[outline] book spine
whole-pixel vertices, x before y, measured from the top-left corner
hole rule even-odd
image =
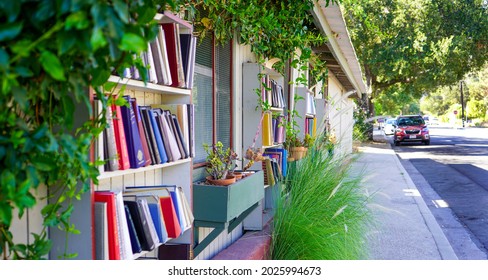
[[[156,152],[154,149],[154,142],[152,132],[149,126],[150,126],[146,113],[147,110],[145,110],[140,107],[139,108],[139,112],[140,118],[142,122],[143,129],[145,133],[147,145],[149,151],[149,155],[151,160],[151,164],[158,164],[159,162],[158,158],[156,156]]]
[[[107,156],[109,168],[110,171],[115,171],[119,170],[119,163],[117,151],[117,146],[115,134],[115,128],[114,124],[112,107],[108,106],[106,110],[106,114],[107,126],[105,130],[106,140],[104,144],[107,148]]]
[[[113,121],[114,125],[115,136],[117,149],[117,153],[119,158],[119,169],[121,170],[130,169],[130,162],[127,148],[127,144],[125,134],[120,106],[112,105],[112,109],[115,113],[115,117]]]
[[[169,160],[168,159],[163,143],[161,131],[160,131],[157,123],[156,120],[155,112],[153,110],[149,109],[148,108],[148,113],[151,124],[153,129],[157,147],[160,155],[161,161],[160,163],[165,163]]]
[[[109,260],[120,260],[119,237],[117,221],[117,210],[115,198],[115,193],[111,192],[94,192],[94,202],[107,202],[107,216],[108,232]]]
[[[137,129],[139,133],[139,137],[141,142],[142,149],[144,156],[145,161],[143,165],[147,166],[151,164],[151,157],[150,152],[147,141],[147,137],[146,132],[144,129],[143,123],[141,118],[140,111],[139,107],[135,98],[131,98],[131,102],[137,125]]]

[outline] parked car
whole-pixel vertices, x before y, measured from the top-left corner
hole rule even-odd
[[[396,118],[391,118],[387,119],[383,128],[385,135],[390,135],[394,134],[396,125]]]
[[[397,122],[393,141],[396,146],[400,145],[401,142],[409,142],[416,141],[421,142],[427,145],[431,144],[430,143],[430,137],[429,130],[422,116],[416,115],[407,115],[403,116],[399,116],[397,119]]]

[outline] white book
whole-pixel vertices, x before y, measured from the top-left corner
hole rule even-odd
[[[178,87],[185,88],[186,88],[185,75],[183,67],[183,62],[181,50],[180,33],[179,25],[177,24],[175,25],[176,29],[175,31],[176,51],[177,61],[178,81]]]
[[[130,237],[127,221],[124,205],[123,196],[121,191],[117,191],[119,192],[115,192],[116,196],[116,210],[117,222],[118,226],[119,238],[120,258],[123,260],[128,260],[133,259],[132,247]]]
[[[95,143],[95,160],[100,161],[105,161],[104,150],[105,152],[104,145],[105,141],[104,140],[104,133],[102,130],[98,136]],[[100,100],[96,99],[95,101],[94,99],[94,118],[98,120],[101,116],[102,110],[102,103]],[[105,167],[104,164],[100,164],[98,167],[99,172],[101,173],[105,171]]]
[[[163,129],[163,133],[167,133],[170,149],[170,151],[168,151],[172,154],[174,161],[178,160],[182,158],[182,154],[180,152],[176,138],[170,123],[168,121],[168,111],[163,111],[162,119]]]
[[[197,41],[197,37],[193,36],[192,35],[192,40],[190,52],[190,58],[188,70],[189,74],[188,76],[187,87],[188,89],[192,89],[193,87],[194,80],[195,62],[196,49]]]
[[[158,83],[157,74],[155,68],[154,55],[153,57],[152,52],[150,44],[148,44],[147,56],[149,71],[149,77],[148,81],[152,83]]]
[[[177,187],[177,191],[179,192],[183,205],[184,213],[187,224],[187,225],[189,228],[191,227],[194,220],[194,216],[191,209],[190,205],[182,188],[183,187]]]
[[[115,171],[119,170],[119,164],[117,151],[115,134],[114,127],[113,118],[113,114],[111,106],[107,106],[106,113],[107,126],[105,129],[105,135],[104,144],[106,146],[108,153],[108,166],[110,171]]]
[[[163,73],[166,77],[166,79],[162,82],[166,85],[171,85],[172,83],[172,79],[171,75],[169,62],[166,43],[164,32],[164,31],[161,25],[159,25],[159,32],[157,38],[159,45],[161,49],[162,67]]]

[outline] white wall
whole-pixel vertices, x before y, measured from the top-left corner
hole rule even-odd
[[[325,114],[328,114],[331,132],[335,134],[339,144],[336,151],[339,155],[347,154],[352,152],[352,136],[354,120],[353,119],[353,110],[354,102],[343,94],[345,94],[345,89],[333,74],[334,73],[329,72],[328,85],[328,91],[329,99],[328,112]]]

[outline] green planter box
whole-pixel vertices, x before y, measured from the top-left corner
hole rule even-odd
[[[216,186],[197,183],[193,184],[193,211],[195,220],[225,223],[230,221],[237,217],[252,206],[264,198],[264,180],[262,170],[257,172],[240,180],[233,184],[228,186]]]

